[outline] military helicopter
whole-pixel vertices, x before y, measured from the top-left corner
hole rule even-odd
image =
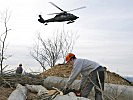
[[[68,12],[81,9],[85,8],[86,7],[82,7],[74,9],[69,11],[65,11],[58,7],[58,6],[51,2],[48,3],[50,3],[57,8],[63,12],[57,13],[47,14],[50,15],[56,14],[57,15],[53,18],[49,18],[51,19],[44,20],[40,14],[39,17],[38,22],[39,20],[39,22],[44,24],[47,25],[47,23],[52,22],[63,22],[68,21],[67,24],[69,24],[75,22],[75,20],[79,18],[79,17],[76,16],[70,13],[68,13]]]

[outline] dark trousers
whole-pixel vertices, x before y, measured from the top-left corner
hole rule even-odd
[[[84,97],[88,98],[88,96],[90,93],[90,92],[94,86],[95,92],[95,100],[103,100],[102,97],[103,99],[102,94],[102,92],[100,92],[104,90],[104,68],[100,66],[101,67],[99,67],[93,71],[92,71],[88,77],[87,76],[85,80],[84,78],[82,85],[81,83],[81,89],[80,87],[81,91],[81,96]]]

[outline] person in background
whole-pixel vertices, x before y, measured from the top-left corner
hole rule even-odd
[[[19,64],[19,67],[17,67],[16,72],[16,74],[22,74],[23,71],[22,64]]]
[[[94,87],[95,91],[95,100],[103,100],[103,95],[102,95],[104,88],[104,67],[103,67],[97,63],[93,61],[86,59],[80,59],[76,58],[76,56],[72,53],[68,53],[66,56],[66,63],[68,63],[72,65],[73,67],[72,72],[71,70],[71,75],[69,77],[67,84],[66,84],[64,89],[63,92],[67,91],[68,89],[69,91],[70,86],[74,81],[79,74],[81,74],[80,92],[80,95],[83,97],[88,98],[88,96],[93,87]]]

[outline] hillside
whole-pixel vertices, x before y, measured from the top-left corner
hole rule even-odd
[[[72,68],[73,67],[69,65],[65,65],[59,64],[54,67],[50,69],[45,71],[46,72],[41,73],[41,77],[56,76],[67,78],[68,78],[71,72]],[[108,83],[116,84],[125,85],[131,85],[131,82],[130,82],[119,75],[113,72],[107,71],[106,69],[105,74],[105,82]],[[80,79],[80,77],[79,75],[77,79]]]

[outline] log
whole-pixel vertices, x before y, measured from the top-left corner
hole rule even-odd
[[[26,100],[27,96],[26,97],[27,93],[27,88],[26,87],[21,85],[22,84],[18,84],[16,88],[10,95],[8,99],[9,100]]]
[[[43,86],[47,88],[48,89],[52,89],[52,87],[58,88],[59,89],[63,89],[65,85],[67,82],[68,78],[65,78],[53,76],[51,76],[47,77],[45,80],[44,78]],[[77,90],[78,90],[80,85],[80,81],[79,80],[75,80],[71,86],[69,87],[74,89]]]
[[[32,92],[36,92],[38,96],[48,93],[48,90],[44,87],[41,85],[30,85],[26,84],[27,89],[28,89]]]
[[[113,100],[117,99],[122,100],[132,100],[133,98],[133,86],[120,85],[114,84],[105,83],[105,84],[104,99],[105,97]],[[57,87],[55,88],[62,89],[64,87],[67,82],[68,78],[65,78],[53,76],[50,76],[45,79],[44,80],[44,84],[43,82],[44,87],[46,87],[48,89],[52,89],[52,87]],[[71,86],[70,88],[77,90],[79,89],[80,85],[80,80],[75,80]],[[93,96],[94,98],[94,88],[91,92],[91,96]],[[89,97],[91,98],[93,97]]]

